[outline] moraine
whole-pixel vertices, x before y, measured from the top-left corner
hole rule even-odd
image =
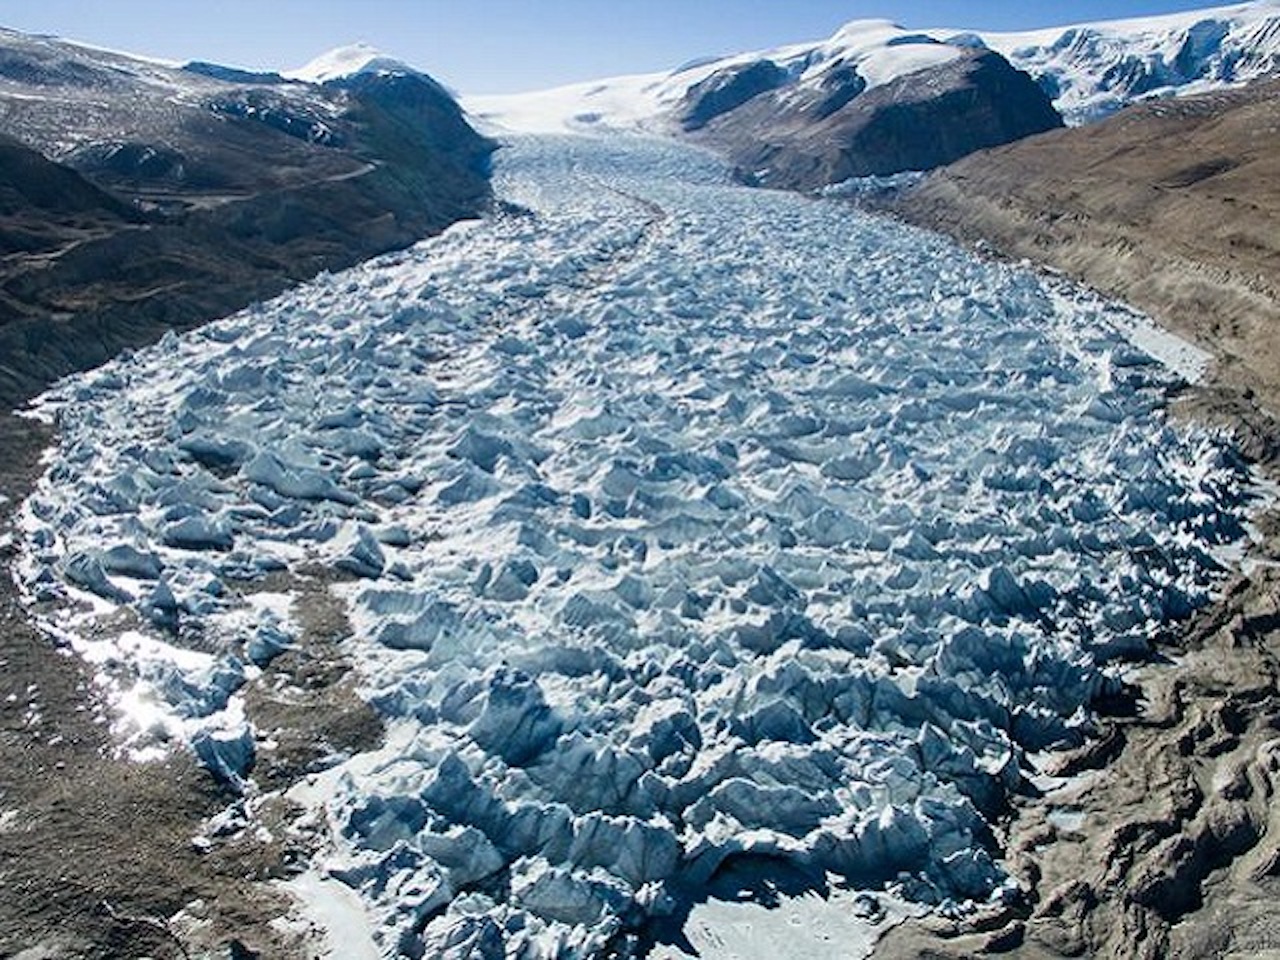
[[[244,719],[241,688],[275,652],[300,640],[288,596],[227,590],[226,583],[318,564],[336,568],[353,631],[345,648],[389,732],[382,750],[346,759],[296,789],[331,832],[303,887],[315,901],[362,903],[376,956],[585,957],[692,946],[713,957],[736,920],[711,904],[744,878],[848,901],[871,929],[889,912],[1015,897],[990,828],[1037,752],[1077,744],[1090,733],[1088,703],[1117,684],[1117,659],[1144,650],[1158,627],[1208,601],[1221,568],[1214,554],[1242,537],[1248,475],[1220,438],[1167,423],[1163,407],[1176,378],[1121,336],[1132,314],[1023,269],[984,262],[946,241],[824,201],[736,187],[713,157],[668,142],[532,136],[509,143],[498,162],[500,213],[65,382],[40,402],[62,430],[48,473],[24,509],[23,585],[53,632],[91,660],[118,704],[121,745],[144,759],[186,741],[224,780],[253,797],[251,758],[271,742]]]

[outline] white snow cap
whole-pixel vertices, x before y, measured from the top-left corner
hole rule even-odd
[[[321,83],[369,73],[419,73],[416,69],[401,61],[385,54],[367,43],[360,42],[331,50],[317,57],[304,66],[282,74],[288,79],[314,83]]]
[[[701,61],[667,72],[621,76],[527,93],[466,97],[463,104],[477,118],[516,132],[561,132],[608,128],[628,130],[664,130],[664,116],[678,105],[693,86],[722,70],[768,60],[789,71],[799,83],[820,83],[826,71],[843,62],[855,67],[872,88],[908,74],[957,59],[961,51],[915,31],[908,31],[887,20],[862,20],[849,22],[827,41],[797,44]]]

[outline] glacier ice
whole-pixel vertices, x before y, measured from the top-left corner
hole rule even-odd
[[[825,201],[735,187],[717,161],[687,147],[636,139],[525,138],[508,144],[499,165],[500,212],[406,251],[331,277],[58,386],[42,402],[61,427],[57,455],[25,509],[24,579],[33,598],[70,601],[48,613],[52,630],[98,639],[122,606],[159,639],[109,657],[120,690],[142,686],[175,717],[209,766],[233,784],[252,776],[255,734],[236,713],[235,688],[274,655],[307,638],[242,587],[270,571],[320,565],[337,569],[353,632],[345,645],[367,695],[395,734],[385,749],[332,770],[317,798],[332,836],[315,868],[360,894],[384,955],[583,957],[633,949],[652,920],[675,917],[745,864],[768,865],[935,904],[1005,896],[1009,887],[990,843],[990,820],[1021,781],[1025,753],[1076,743],[1089,734],[1088,703],[1116,683],[1111,660],[1144,649],[1159,626],[1207,601],[1221,569],[1214,550],[1242,536],[1248,476],[1221,437],[1168,423],[1161,412],[1174,379],[1124,340],[1122,310],[1024,269],[979,261],[946,241]],[[139,747],[158,733],[153,723],[131,733]]]

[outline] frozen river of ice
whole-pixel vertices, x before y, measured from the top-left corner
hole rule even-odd
[[[526,138],[505,147],[499,162],[500,213],[72,379],[43,401],[62,429],[50,471],[25,509],[24,583],[33,599],[56,600],[47,624],[93,661],[121,706],[120,738],[141,757],[187,740],[224,776],[252,791],[251,753],[270,747],[244,719],[238,690],[276,650],[300,640],[288,597],[226,590],[227,582],[319,563],[339,570],[353,632],[345,647],[391,734],[383,751],[347,759],[305,790],[332,830],[310,886],[341,884],[359,897],[381,954],[414,957],[585,957],[640,950],[655,936],[676,951],[689,908],[745,879],[818,893],[869,891],[905,904],[958,905],[1010,894],[987,823],[1023,774],[1026,753],[1076,743],[1088,733],[1090,699],[1116,682],[1107,665],[1207,599],[1218,571],[1212,549],[1241,537],[1245,471],[1216,437],[1167,424],[1162,409],[1174,377],[1121,335],[1134,318],[1084,293],[834,202],[735,187],[713,158],[657,141]]]

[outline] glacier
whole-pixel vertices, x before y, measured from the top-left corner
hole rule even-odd
[[[88,659],[114,702],[121,748],[143,759],[186,744],[230,787],[252,798],[254,756],[272,745],[245,712],[242,693],[280,651],[307,641],[281,576],[325,570],[351,624],[343,647],[389,731],[382,749],[342,759],[295,788],[326,836],[303,888],[331,903],[361,903],[375,955],[398,957],[593,957],[643,954],[741,876],[801,878],[800,884],[950,911],[1018,896],[1001,866],[994,824],[1036,753],[1084,743],[1095,697],[1120,688],[1120,664],[1147,651],[1162,628],[1212,599],[1227,549],[1246,535],[1250,474],[1223,435],[1169,421],[1165,408],[1180,379],[1132,342],[1132,312],[1022,266],[983,261],[950,241],[826,200],[738,187],[720,160],[686,145],[637,137],[510,137],[497,160],[495,215],[282,296],[57,385],[35,407],[60,429],[47,472],[22,510],[21,585],[49,632]]]

